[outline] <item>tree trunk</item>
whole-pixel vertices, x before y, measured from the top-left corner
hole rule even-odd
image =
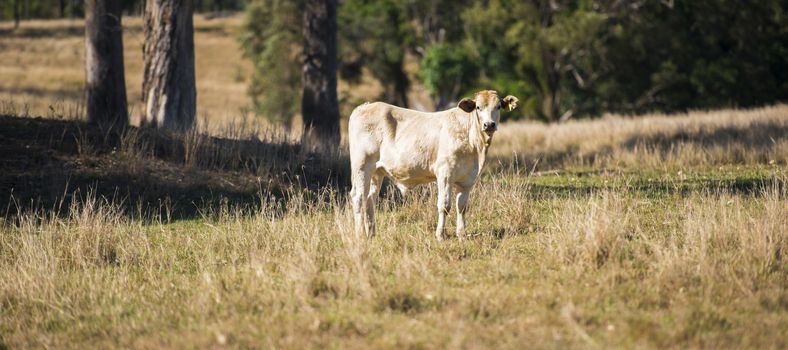
[[[400,61],[392,64],[391,70],[393,73],[393,101],[395,105],[405,108],[409,108],[408,107],[407,91],[409,87],[409,80],[406,73],[404,69],[404,62]]]
[[[128,117],[124,70],[121,13],[121,6],[119,1],[111,0],[85,0],[86,66],[86,105],[88,121],[102,125],[123,127],[128,125]]]
[[[554,69],[550,69],[547,73],[549,101],[547,111],[547,115],[550,122],[557,122],[561,116],[560,109],[561,96],[560,95],[560,85],[561,73]],[[554,62],[550,61],[551,66],[554,66]]]
[[[339,110],[337,96],[337,50],[336,43],[337,26],[336,22],[337,0],[307,0],[304,9],[304,23],[303,27],[304,41],[304,64],[302,76],[303,93],[302,100],[302,113],[305,127],[312,127],[314,134],[325,142],[336,145],[339,141]]]
[[[147,0],[143,15],[143,23],[145,39],[143,47],[144,70],[142,96],[144,107],[142,125],[178,131],[184,131],[193,128],[195,124],[196,102],[196,94],[193,25],[192,17],[193,11],[193,0]]]
[[[22,0],[14,0],[13,7],[14,23],[14,27],[15,29],[19,28],[21,12],[20,9],[20,1]]]
[[[59,14],[59,18],[65,18],[65,12],[66,4],[66,0],[59,0],[59,5],[58,7],[59,11],[58,16]],[[86,15],[87,17],[88,7],[87,9],[88,4],[86,2],[85,6],[86,4],[85,12],[86,10]]]
[[[558,122],[561,116],[560,109],[560,104],[561,98],[560,94],[561,76],[562,74],[558,62],[559,53],[548,47],[541,47],[541,64],[543,68],[545,91],[542,106],[543,112],[548,122]],[[548,31],[553,25],[554,13],[559,10],[554,0],[539,0],[539,10],[542,30]],[[542,45],[547,45],[543,42]]]

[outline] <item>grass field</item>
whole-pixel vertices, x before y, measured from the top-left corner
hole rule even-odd
[[[14,104],[19,115],[58,117],[80,115],[84,99],[84,21],[80,19],[70,20],[37,20],[23,21],[19,29],[13,29],[13,22],[0,22],[0,103]],[[241,13],[232,16],[209,19],[197,14],[194,19],[197,93],[197,115],[203,129],[218,130],[238,121],[256,119],[259,124],[265,118],[254,118],[251,100],[247,93],[252,67],[251,62],[243,58],[238,39],[244,18]],[[137,124],[141,111],[142,61],[142,46],[143,36],[140,17],[123,17],[124,58],[126,85],[132,124]],[[340,79],[337,92],[343,101],[343,112],[347,116],[354,105],[373,99],[382,91],[380,85],[366,75],[360,84],[351,86]],[[414,92],[411,98],[425,105],[426,92]],[[296,116],[295,127],[300,123]]]
[[[13,30],[13,23],[0,23],[0,44],[3,48],[0,52],[0,101],[13,101],[31,115],[72,115],[84,99],[84,20],[74,20],[42,20],[24,21],[18,30]],[[212,115],[215,120],[233,119],[243,116],[250,106],[246,90],[251,64],[242,58],[237,39],[243,16],[207,20],[200,16],[195,16],[195,40],[198,105],[198,116]],[[137,120],[141,107],[142,65],[142,44],[143,36],[140,17],[123,18],[124,30],[124,57],[127,92],[133,121]]]
[[[377,213],[377,237],[355,237],[347,201],[349,165],[343,150],[321,151],[296,142],[282,130],[242,116],[249,103],[245,90],[250,67],[240,57],[236,39],[241,17],[208,20],[196,17],[198,111],[212,126],[184,136],[134,128],[108,133],[77,121],[83,81],[81,23],[76,21],[30,21],[14,32],[8,23],[0,24],[0,228],[0,348],[510,348],[725,348],[788,349],[788,105],[746,110],[725,110],[674,115],[616,116],[552,125],[530,122],[504,123],[495,137],[486,169],[470,198],[467,241],[436,242],[432,234],[436,219],[435,186],[426,186],[403,197],[388,187]],[[124,35],[129,101],[139,101],[141,61],[139,19],[128,18]],[[446,232],[454,232],[452,215]],[[374,94],[374,86],[359,90]]]
[[[29,176],[35,187],[68,194],[62,204],[31,206],[7,215],[0,225],[0,343],[7,347],[102,348],[108,347],[411,348],[785,348],[788,325],[788,192],[787,179],[788,107],[780,106],[746,111],[720,111],[677,116],[614,117],[556,125],[512,123],[502,125],[491,150],[494,159],[470,197],[469,240],[438,243],[431,237],[436,218],[434,189],[428,186],[403,198],[389,189],[378,211],[378,236],[368,239],[354,236],[346,200],[347,184],[342,153],[326,156],[320,166],[300,167],[318,154],[286,149],[260,156],[263,163],[281,159],[278,167],[248,167],[237,146],[204,146],[212,142],[185,135],[182,155],[162,155],[154,138],[133,129],[118,137],[91,137],[87,125],[54,125],[51,129],[76,135],[72,146],[46,134],[48,120],[6,117],[4,133],[32,124],[39,136],[25,145],[40,155],[36,162],[64,161],[72,180],[51,184],[48,176]],[[152,197],[90,193],[91,186],[117,182],[119,171],[143,182],[129,187],[158,188]],[[178,202],[176,194],[196,192],[217,195],[219,200],[202,204]],[[327,173],[334,172],[334,182],[326,186],[298,179]],[[240,201],[223,181],[233,183],[252,200]],[[9,208],[31,202],[23,190]],[[177,208],[192,207],[191,215],[173,215]],[[277,144],[274,136],[254,144]],[[117,142],[113,149],[101,142]]]

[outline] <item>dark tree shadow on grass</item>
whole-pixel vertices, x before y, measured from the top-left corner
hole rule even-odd
[[[261,198],[272,198],[284,201],[295,191],[319,192],[326,188],[339,188],[342,195],[347,189],[347,161],[339,151],[329,154],[309,151],[297,144],[266,142],[256,139],[241,140],[212,137],[199,134],[174,134],[148,129],[131,128],[123,130],[101,128],[77,121],[0,116],[0,209],[6,217],[31,210],[56,211],[61,216],[71,202],[82,200],[89,194],[119,203],[129,215],[138,215],[140,208],[153,209],[165,206],[171,219],[197,218],[202,208],[218,205],[253,209],[260,204]],[[320,201],[321,196],[307,196]]]
[[[751,150],[765,151],[773,147],[775,143],[779,140],[788,138],[788,124],[770,121],[752,123],[749,127],[724,127],[709,129],[701,129],[696,132],[681,131],[668,135],[635,136],[622,143],[623,147],[630,149],[643,145],[654,147],[664,152],[670,150],[678,144],[692,144],[703,147],[709,147],[723,145],[741,145]]]

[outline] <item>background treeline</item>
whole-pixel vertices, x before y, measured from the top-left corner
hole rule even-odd
[[[5,20],[47,19],[62,18],[84,18],[85,0],[0,0],[0,19]],[[192,0],[195,12],[205,13],[212,12],[237,11],[242,10],[247,2],[247,0]],[[146,0],[119,0],[121,3],[124,15],[141,15],[143,5]]]
[[[461,97],[481,88],[492,88],[520,96],[525,105],[516,117],[532,117],[553,121],[581,116],[595,116],[606,112],[639,113],[654,111],[672,112],[698,108],[743,107],[774,103],[788,99],[788,21],[783,0],[740,1],[736,0],[440,0],[430,1],[393,0],[346,0],[341,2],[338,15],[340,76],[351,82],[358,81],[365,72],[380,82],[383,88],[381,99],[399,105],[408,105],[407,93],[415,81],[422,84],[432,96],[433,108],[445,108]],[[242,40],[246,55],[254,62],[256,70],[250,91],[259,113],[277,120],[287,120],[297,112],[301,53],[300,45],[302,5],[300,0],[251,0],[247,10],[247,20]],[[410,74],[409,61],[417,62],[416,73]]]
[[[674,112],[695,109],[756,106],[788,100],[788,23],[785,0],[740,1],[736,0],[345,0],[339,2],[337,16],[338,76],[353,85],[369,77],[380,83],[382,92],[379,99],[402,106],[440,110],[476,90],[490,88],[519,96],[525,107],[505,118],[535,118],[550,121],[612,113]],[[192,0],[196,12],[219,13],[242,10],[247,13],[241,39],[244,55],[253,62],[254,72],[248,89],[258,115],[287,124],[300,111],[302,71],[304,64],[303,31],[305,0]],[[84,17],[84,0],[0,0],[3,19]],[[433,106],[415,105],[411,94],[417,84],[427,90]],[[144,0],[123,0],[123,15],[140,15]],[[346,96],[339,96],[344,114],[357,102]]]

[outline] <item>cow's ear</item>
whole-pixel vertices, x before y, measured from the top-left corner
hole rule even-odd
[[[508,111],[512,111],[516,109],[519,105],[519,98],[518,100],[515,96],[509,95],[502,100],[502,107],[505,107]]]
[[[464,98],[458,103],[458,107],[467,113],[469,113],[473,111],[476,107],[476,105],[475,101],[468,98]]]

